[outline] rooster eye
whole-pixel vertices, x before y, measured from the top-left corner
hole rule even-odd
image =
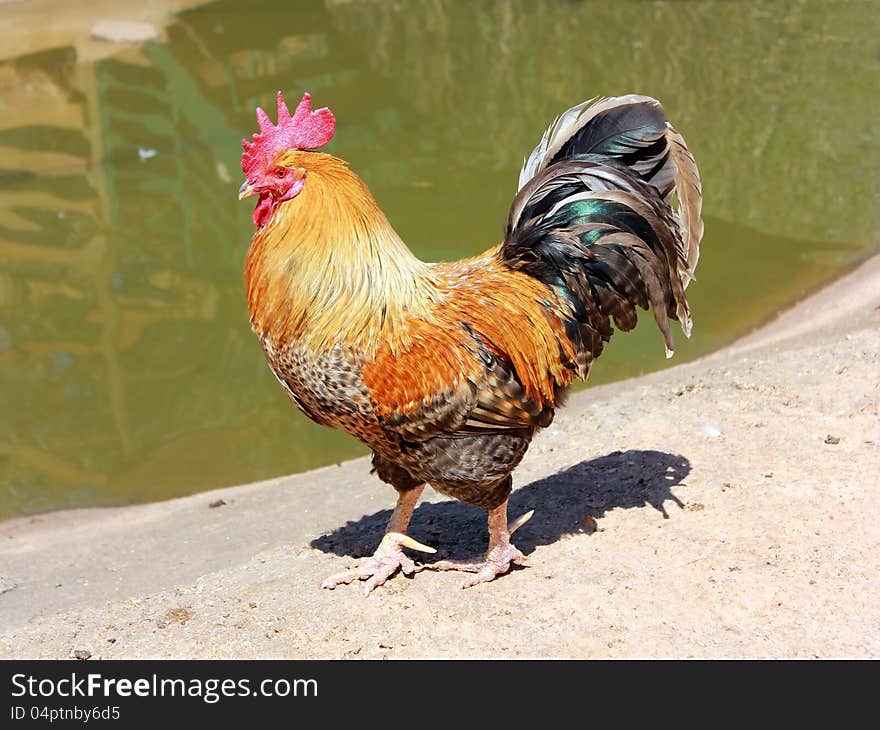
[[[276,174],[276,177],[281,178],[285,177],[285,171],[282,169],[278,169],[275,174]]]

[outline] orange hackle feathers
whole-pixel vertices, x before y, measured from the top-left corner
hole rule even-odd
[[[473,344],[462,325],[466,325],[493,353],[510,362],[519,377],[526,395],[540,405],[553,406],[556,388],[569,384],[574,374],[562,364],[561,356],[570,361],[575,354],[559,320],[544,303],[551,295],[543,284],[528,276],[503,267],[493,249],[479,257],[469,260],[437,265],[432,278],[437,300],[425,317],[410,319],[402,329],[384,340],[372,361],[365,364],[363,377],[381,414],[386,415],[395,410],[406,412],[417,408],[421,402],[471,379],[476,381],[482,373],[481,363],[472,354]]]

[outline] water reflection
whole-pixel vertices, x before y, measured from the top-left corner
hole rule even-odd
[[[880,65],[869,21],[869,4],[835,5],[817,1],[753,3],[337,2],[322,5],[267,2],[256,8],[225,0],[182,12],[167,29],[167,42],[120,48],[97,60],[80,59],[76,46],[47,48],[0,63],[0,348],[0,516],[60,507],[152,500],[330,463],[362,452],[349,437],[313,426],[291,408],[268,371],[247,325],[240,270],[252,228],[249,207],[235,203],[241,137],[252,131],[254,105],[271,105],[274,90],[311,91],[317,104],[333,107],[339,123],[332,149],[364,177],[405,240],[425,259],[466,256],[498,239],[521,161],[552,114],[589,95],[637,91],[661,97],[697,156],[706,184],[707,235],[693,300],[697,335],[678,352],[688,358],[715,348],[764,319],[781,305],[876,248],[878,133],[873,97]],[[613,343],[594,372],[606,381],[662,366],[662,346],[649,326]]]

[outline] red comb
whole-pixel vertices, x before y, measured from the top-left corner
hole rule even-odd
[[[263,168],[271,162],[279,152],[289,149],[312,150],[327,144],[333,136],[335,129],[335,117],[327,107],[311,111],[311,96],[305,92],[292,117],[280,90],[277,95],[277,125],[273,124],[262,108],[257,108],[256,113],[260,131],[252,135],[253,141],[243,140],[242,145],[244,149],[241,165],[244,174],[249,175],[256,169]]]

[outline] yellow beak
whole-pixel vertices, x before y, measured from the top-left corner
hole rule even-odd
[[[246,179],[239,189],[238,199],[241,200],[249,196],[256,194],[256,192],[253,187]]]

